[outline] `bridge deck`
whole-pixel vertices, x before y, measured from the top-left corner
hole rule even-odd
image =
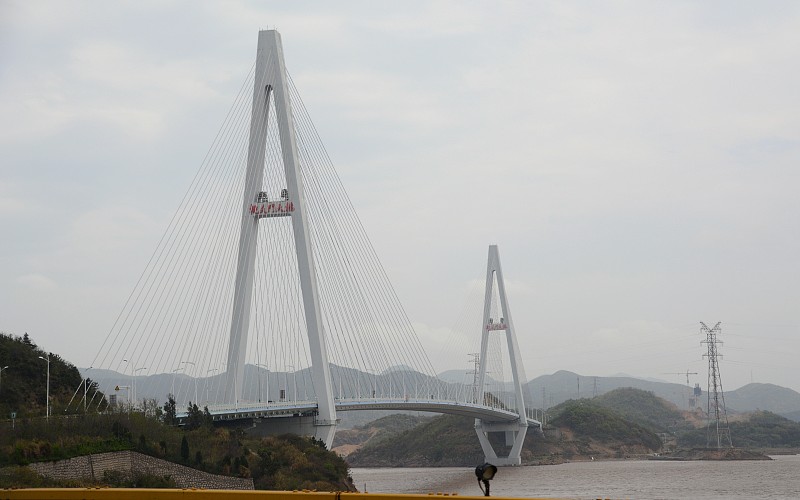
[[[445,401],[422,399],[385,399],[349,399],[335,400],[336,412],[379,410],[419,411],[459,415],[494,422],[513,422],[519,418],[518,414],[506,409],[485,406],[467,402]],[[245,403],[237,405],[221,406],[217,405],[208,407],[210,413],[215,421],[221,421],[251,418],[282,418],[317,415],[317,404],[313,401],[291,401],[291,402]],[[528,418],[529,426],[541,427],[541,422]],[[187,412],[178,412],[176,416],[180,419],[187,417]]]

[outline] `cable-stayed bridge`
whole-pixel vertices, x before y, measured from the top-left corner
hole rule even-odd
[[[315,435],[331,446],[339,412],[365,410],[407,410],[457,414],[475,418],[476,431],[487,459],[497,464],[519,464],[521,446],[529,426],[540,423],[527,417],[522,386],[525,379],[496,245],[489,248],[482,324],[474,324],[475,337],[481,331],[472,384],[458,386],[439,380],[372,247],[284,63],[280,34],[272,30],[260,32],[256,59],[199,170],[89,370],[112,370],[130,377],[131,383],[99,388],[109,399],[78,388],[74,401],[103,411],[108,405],[138,406],[146,388],[140,384],[156,375],[172,380],[171,395],[207,408],[216,421],[249,421],[257,432],[297,432]],[[488,383],[507,364],[511,376],[508,398],[490,389]],[[504,433],[506,447],[499,457],[489,440],[490,433]]]

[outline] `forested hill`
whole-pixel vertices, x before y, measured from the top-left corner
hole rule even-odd
[[[2,372],[0,383],[0,418],[8,418],[11,412],[15,412],[18,419],[33,416],[44,416],[46,407],[47,375],[47,362],[45,358],[50,357],[50,393],[52,414],[63,413],[68,402],[83,381],[77,368],[54,353],[49,353],[38,347],[28,335],[18,336],[0,333],[0,368],[7,366]]]
[[[763,411],[758,411],[750,414],[745,419],[731,421],[729,425],[732,442],[735,447],[744,448],[765,448],[769,449],[784,448],[800,448],[800,423],[788,419],[774,413]],[[707,430],[703,427],[680,434],[680,443],[685,447],[703,447],[708,445]]]
[[[624,418],[618,414],[584,400],[566,402],[559,406],[557,413],[544,437],[534,430],[529,430],[523,447],[522,456],[523,463],[555,463],[570,459],[597,457],[619,457],[648,454],[660,450],[661,443],[657,435],[647,428]],[[375,438],[348,456],[347,460],[353,466],[382,467],[463,466],[474,465],[481,462],[484,457],[474,430],[474,419],[450,415],[442,415],[428,420],[412,429],[394,433],[385,439]]]
[[[650,392],[632,388],[619,388],[592,399],[592,403],[616,412],[625,418],[656,432],[667,432],[691,427],[685,420],[683,413],[674,405]]]

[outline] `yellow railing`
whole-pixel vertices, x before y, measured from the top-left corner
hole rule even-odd
[[[484,500],[484,496],[464,496],[453,493],[407,494],[375,493],[351,493],[296,491],[247,491],[191,489],[139,489],[117,488],[33,488],[29,489],[0,489],[0,500],[186,500],[190,499],[237,500],[253,499],[257,498],[267,500],[398,500],[431,499],[431,497],[456,496],[462,500]],[[514,497],[492,497],[498,499],[509,499]],[[535,500],[527,496],[525,500]]]

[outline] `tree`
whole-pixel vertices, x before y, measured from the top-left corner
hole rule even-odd
[[[189,450],[189,446],[188,441],[185,435],[182,437],[181,446],[181,456],[185,462],[188,462],[190,453]]]
[[[32,348],[36,349],[37,345],[31,340],[27,332],[24,335],[22,340],[24,344]]]
[[[168,393],[168,399],[164,406],[164,422],[168,425],[174,425],[177,423],[176,412],[176,402],[173,395]]]
[[[155,418],[160,419],[163,412],[162,408],[158,404],[156,398],[145,398],[142,402],[142,406],[143,412],[147,418]]]
[[[191,430],[200,428],[204,423],[204,415],[202,410],[198,407],[196,403],[192,403],[190,402],[187,408],[186,429]]]

